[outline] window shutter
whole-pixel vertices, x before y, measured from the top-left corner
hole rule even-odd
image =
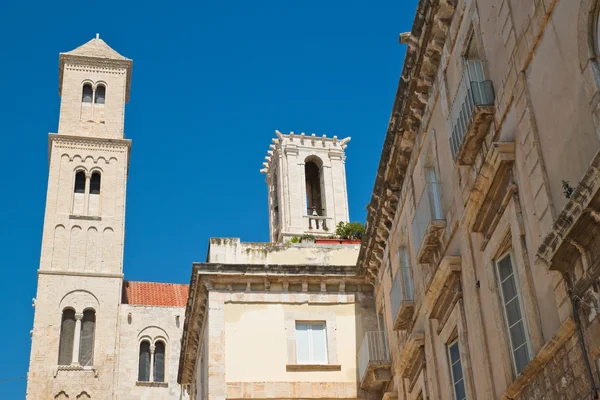
[[[297,358],[297,363],[301,364],[310,363],[309,346],[309,328],[308,324],[296,324],[296,336]]]
[[[72,363],[75,322],[75,311],[71,309],[63,310],[61,326],[59,349],[59,356],[58,365],[69,365]]]
[[[79,363],[83,366],[89,366],[93,365],[94,332],[95,330],[95,312],[92,310],[84,311],[83,316],[81,330],[80,346]]]
[[[149,381],[150,375],[150,343],[147,341],[143,341],[140,345],[139,358],[138,381],[143,382]]]
[[[311,324],[312,336],[312,362],[319,364],[327,364],[327,350],[326,337],[325,324]]]

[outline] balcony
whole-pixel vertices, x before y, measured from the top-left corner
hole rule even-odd
[[[414,294],[412,280],[410,274],[410,266],[401,266],[397,272],[395,277],[389,294],[390,296],[391,309],[394,320],[393,329],[396,330],[405,330],[410,326],[412,319],[415,305],[414,300]]]
[[[365,390],[378,390],[386,383],[390,381],[392,377],[391,368],[392,364],[391,361],[386,332],[374,331],[366,332],[359,351],[358,358],[359,375],[361,380],[361,388]]]
[[[445,230],[446,225],[441,206],[441,184],[436,182],[426,183],[418,203],[417,208],[412,224],[413,239],[415,248],[417,251],[417,261],[420,263],[429,263],[433,261],[438,249],[442,235]]]
[[[330,229],[328,222],[330,223],[331,218],[326,217],[324,214],[324,210],[315,208],[314,207],[307,210],[307,215],[304,216],[305,222],[305,231],[318,234],[321,233],[328,233]]]
[[[493,120],[495,111],[494,102],[494,94],[492,82],[488,80],[480,82],[469,81],[466,73],[460,82],[458,92],[452,107],[451,117],[452,131],[450,141],[450,145],[454,159],[458,165],[472,165],[479,149],[481,143]]]

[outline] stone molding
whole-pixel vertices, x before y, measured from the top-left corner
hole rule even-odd
[[[106,151],[114,150],[112,151],[123,153],[131,147],[131,140],[127,139],[113,139],[93,137],[76,136],[50,133],[49,136],[49,145],[55,144],[57,148],[82,149],[102,149]]]
[[[425,294],[421,308],[421,314],[429,318],[438,318],[443,315],[452,311],[452,305],[456,299],[452,296],[449,280],[454,276],[458,276],[459,281],[462,269],[460,256],[446,256],[441,261],[432,279],[429,284]],[[443,326],[441,319],[439,323]]]
[[[424,116],[431,117],[426,112],[432,98],[436,98],[439,94],[433,83],[439,78],[438,69],[442,62],[446,39],[455,9],[455,3],[447,0],[433,2],[420,0],[417,6],[415,18],[410,35],[403,36],[401,42],[408,44],[402,73],[385,139],[372,196],[368,209],[365,234],[358,260],[359,271],[365,274],[371,282],[375,282],[395,214],[398,203],[398,196],[394,194],[401,191],[410,161],[417,133],[427,125]]]
[[[167,388],[168,386],[168,382],[158,382],[140,381],[136,381],[136,386],[151,387],[156,387]]]
[[[43,270],[38,270],[38,275],[58,275],[75,276],[90,277],[113,278],[124,279],[124,274],[104,273],[95,273],[81,272],[65,271]]]
[[[538,375],[549,361],[553,359],[557,352],[575,332],[576,327],[573,319],[569,316],[561,325],[552,337],[538,352],[521,373],[506,390],[501,397],[502,400],[512,400],[520,393],[522,389],[528,385],[531,379]]]
[[[70,216],[69,214],[69,219],[80,220],[99,221],[103,220],[102,219],[102,217],[98,216],[93,216],[75,215],[71,214]]]
[[[94,367],[86,366],[82,366],[78,364],[72,364],[70,365],[60,365],[55,368],[53,374],[53,376],[55,379],[58,375],[60,371],[73,371],[88,372],[92,372],[94,377],[94,378],[98,378],[98,369]]]
[[[253,398],[270,399],[316,398],[329,399],[376,399],[375,393],[374,395],[359,389],[356,383],[352,382],[227,382],[226,386],[226,399],[249,399]]]
[[[286,364],[286,371],[296,372],[307,371],[341,371],[341,364]]]

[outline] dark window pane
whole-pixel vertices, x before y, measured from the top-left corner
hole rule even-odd
[[[85,191],[85,183],[86,179],[85,174],[83,171],[78,171],[75,176],[75,180],[74,191],[76,193],[84,193]]]
[[[453,364],[460,359],[459,349],[458,342],[456,342],[449,347],[450,357],[451,364]]]
[[[455,390],[456,400],[462,400],[466,399],[466,394],[464,384],[464,380],[461,380],[461,381],[455,384]]]
[[[510,329],[510,333],[513,346],[513,348],[517,348],[526,342],[526,337],[523,322],[519,322]]]
[[[498,262],[498,268],[501,282],[502,281],[503,281],[513,272],[511,263],[510,259],[510,255],[507,255],[499,261]]]
[[[530,361],[529,353],[526,345],[520,348],[516,351],[514,352],[514,356],[516,367],[517,374],[520,374]]]
[[[463,376],[461,362],[459,361],[452,365],[452,371],[454,382],[456,382],[462,379]]]
[[[92,310],[86,310],[83,314],[83,318],[81,322],[81,331],[80,346],[79,363],[83,366],[93,366],[94,335],[95,331],[95,312]]]
[[[165,346],[163,342],[158,342],[155,344],[154,361],[154,382],[164,382],[165,364]]]
[[[509,327],[511,326],[521,319],[521,312],[519,304],[519,300],[518,298],[514,298],[514,299],[507,304],[506,303],[505,310],[506,308],[507,319]]]
[[[101,178],[101,174],[97,172],[96,172],[92,174],[90,181],[90,193],[93,194],[100,194]]]
[[[75,314],[74,310],[65,310],[62,315],[60,339],[59,348],[59,356],[58,365],[70,365],[72,361],[73,351],[73,345],[75,325]]]
[[[512,299],[517,295],[517,291],[516,286],[515,277],[513,274],[513,276],[507,279],[502,283],[502,287],[504,299],[505,302],[509,302]]]
[[[101,85],[97,86],[95,94],[95,100],[94,102],[98,104],[104,104],[105,102],[105,94],[106,90],[105,86]]]
[[[150,345],[148,341],[143,341],[140,345],[139,358],[139,362],[138,381],[149,381],[150,375]]]
[[[92,86],[88,84],[87,84],[83,86],[82,97],[82,102],[87,103],[91,103],[92,101],[92,95],[93,93]]]

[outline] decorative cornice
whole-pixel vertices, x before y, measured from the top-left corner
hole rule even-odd
[[[293,131],[288,134],[284,134],[277,130],[275,131],[277,138],[272,138],[273,144],[270,145],[270,149],[263,163],[263,167],[259,172],[268,174],[271,168],[271,162],[282,154],[298,155],[300,148],[312,148],[321,150],[325,149],[329,150],[328,154],[331,159],[344,159],[344,151],[351,138],[347,137],[339,140],[337,136],[329,137],[325,135],[317,136],[314,133],[309,136],[304,133],[296,134]]]
[[[389,195],[401,189],[412,152],[416,136],[425,120],[424,115],[430,97],[435,95],[434,84],[441,61],[443,48],[456,6],[454,0],[419,0],[411,33],[401,35],[401,42],[409,44],[388,127],[377,173],[371,201],[369,205],[364,238],[357,264],[361,271],[374,283],[381,262],[382,256],[396,210],[397,196]]]

